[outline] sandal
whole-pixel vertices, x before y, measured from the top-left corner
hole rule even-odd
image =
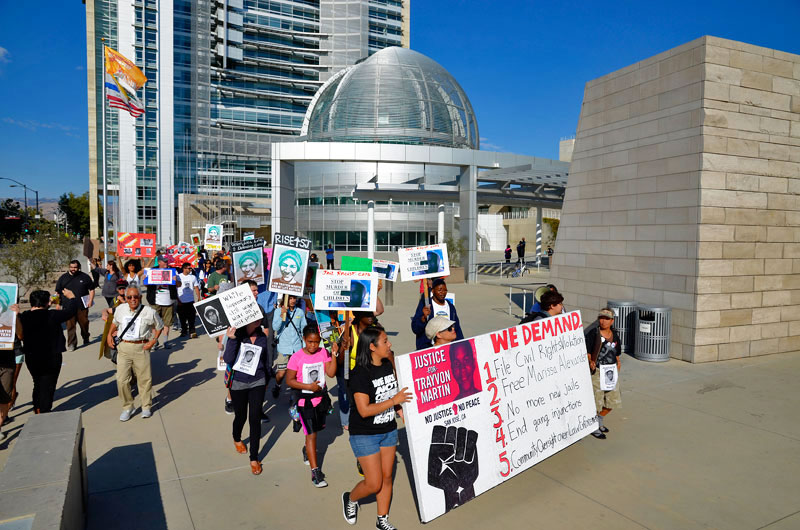
[[[250,463],[251,471],[253,475],[260,475],[262,472],[262,467],[259,461],[251,461]]]
[[[240,441],[238,442],[234,442],[235,447],[237,452],[241,454],[243,454],[247,452],[247,448],[245,444]]]

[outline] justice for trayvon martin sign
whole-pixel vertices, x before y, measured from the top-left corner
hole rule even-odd
[[[576,311],[440,346],[395,357],[400,387],[407,387],[413,391],[413,400],[403,405],[415,484],[422,522],[427,522],[468,501],[581,439],[596,428],[595,406],[580,314]]]

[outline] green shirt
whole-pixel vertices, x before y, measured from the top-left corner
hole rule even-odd
[[[214,290],[219,284],[224,283],[229,281],[227,275],[218,273],[219,272],[213,271],[209,276],[207,284],[207,288],[210,290]]]

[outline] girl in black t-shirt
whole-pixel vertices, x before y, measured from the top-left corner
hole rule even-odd
[[[391,361],[391,345],[385,332],[380,328],[371,326],[361,332],[356,353],[356,366],[350,374],[349,389],[355,406],[351,406],[349,427],[351,447],[364,473],[364,479],[355,486],[352,491],[343,493],[342,499],[344,519],[351,525],[356,523],[359,500],[372,494],[376,495],[378,516],[376,527],[383,530],[390,530],[394,528],[387,520],[392,491],[392,478],[397,442],[397,425],[395,419],[395,410],[403,417],[399,405],[410,401],[412,397],[406,386],[398,392],[397,381]]]

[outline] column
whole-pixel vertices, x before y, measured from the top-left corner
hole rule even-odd
[[[445,207],[442,203],[438,207],[438,234],[437,243],[443,243],[444,239],[444,221]]]
[[[272,229],[272,233],[295,234],[296,229],[295,210],[296,198],[294,164],[280,160],[280,144],[272,144],[272,150]]]
[[[367,246],[368,258],[373,259],[375,252],[375,241],[374,218],[374,208],[375,204],[373,200],[368,200],[367,233]]]
[[[465,267],[465,280],[469,283],[477,283],[476,258],[477,246],[476,242],[477,224],[477,178],[478,170],[477,166],[463,166],[458,180],[460,212],[460,236],[466,248],[466,252],[461,264]],[[460,264],[450,264],[456,266]]]
[[[542,252],[542,207],[537,205],[536,210],[536,255],[537,257],[541,256]]]

